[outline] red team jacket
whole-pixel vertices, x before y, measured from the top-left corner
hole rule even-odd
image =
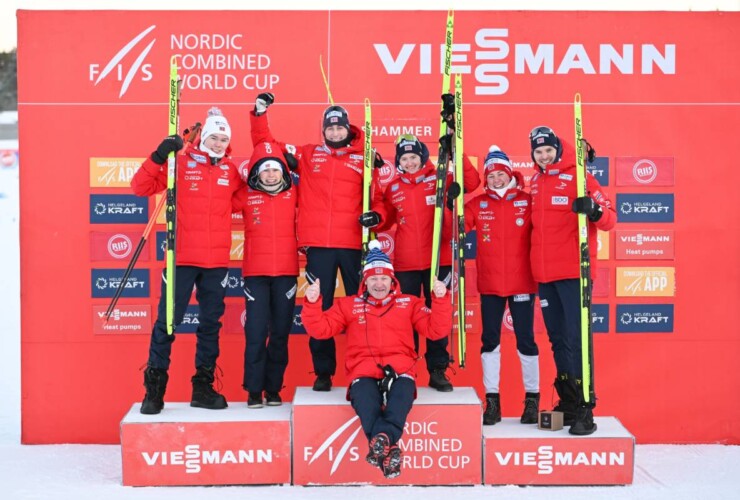
[[[476,228],[477,253],[476,257],[478,290],[482,294],[506,297],[514,295],[535,293],[537,289],[530,266],[530,251],[531,213],[532,207],[531,196],[522,190],[523,180],[520,173],[514,172],[517,182],[517,186],[505,192],[503,198],[486,187],[484,193],[469,201],[465,207],[466,232]]]
[[[272,195],[248,186],[240,190],[233,196],[233,210],[242,213],[244,224],[244,255],[242,267],[242,276],[298,276],[298,260],[296,230],[297,188],[293,184],[288,190]],[[251,158],[248,169],[241,172],[242,178],[246,182],[254,167],[259,165],[259,159],[269,159],[270,155],[254,153]],[[262,151],[256,147],[255,151]]]
[[[186,147],[184,154],[177,154],[177,209],[176,232],[176,265],[183,265],[207,268],[228,267],[230,258],[232,198],[233,193],[244,186],[235,166],[226,156],[215,165],[211,165],[209,157],[198,149],[196,144]],[[131,184],[134,193],[139,196],[149,196],[165,190],[167,185],[167,164],[160,165],[147,158],[133,178]]]
[[[322,144],[307,144],[297,148],[296,157],[299,161],[296,172],[300,177],[298,224],[297,229],[298,243],[299,247],[311,247],[361,249],[361,228],[358,219],[362,211],[362,204],[364,133],[356,127],[351,126],[351,133],[355,135],[349,146],[336,150]],[[286,144],[275,141],[270,131],[266,114],[256,116],[250,111],[251,132],[253,144],[268,141],[279,144],[284,148]]]
[[[580,269],[577,214],[571,211],[572,204],[577,195],[575,151],[573,147],[561,139],[562,151],[561,160],[544,173],[538,173],[532,178],[530,191],[532,196],[532,237],[530,258],[535,282],[544,283],[565,279],[580,278]],[[589,173],[587,177],[587,194],[602,207],[603,214],[596,223],[588,222],[588,236],[592,274],[596,266],[597,240],[596,235],[597,229],[607,231],[615,226],[616,214],[611,202],[596,179]]]
[[[360,296],[335,298],[333,306],[323,313],[321,299],[313,303],[304,300],[302,320],[308,334],[316,339],[327,339],[345,330],[347,337],[345,360],[345,371],[350,381],[360,377],[384,378],[380,366],[390,364],[399,375],[406,374],[415,377],[416,355],[413,336],[415,330],[432,341],[447,337],[452,326],[452,307],[448,296],[441,298],[433,297],[431,310],[425,307],[425,299],[403,294],[393,294],[379,304],[374,304],[372,299],[366,301]]]
[[[382,218],[381,224],[375,230],[380,231],[388,229],[395,223],[397,224],[395,239],[394,264],[394,271],[412,271],[429,269],[431,265],[434,213],[436,193],[436,167],[428,160],[421,170],[412,175],[405,173],[401,174],[388,184],[380,197],[376,189],[371,210],[378,212]],[[440,256],[440,266],[451,266],[452,258],[450,242],[451,236],[451,220],[449,211],[445,209],[445,221]],[[478,174],[471,162],[464,155],[464,189],[469,192],[475,189],[481,182]],[[453,180],[449,174],[447,185]]]

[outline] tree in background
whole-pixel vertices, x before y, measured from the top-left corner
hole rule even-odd
[[[0,111],[8,111],[17,109],[17,52],[15,48],[13,51],[0,53]]]

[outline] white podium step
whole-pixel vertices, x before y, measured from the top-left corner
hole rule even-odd
[[[121,441],[123,469],[123,484],[130,486],[179,485],[275,484],[288,484],[291,480],[290,447],[290,426],[291,404],[266,408],[249,410],[244,402],[235,402],[223,410],[210,410],[190,407],[188,403],[168,403],[159,415],[142,415],[139,411],[140,403],[134,404],[121,423]]]
[[[549,485],[623,485],[632,483],[634,470],[634,453],[635,439],[615,417],[598,417],[594,418],[598,427],[596,432],[588,436],[574,436],[569,434],[567,427],[558,431],[539,430],[536,425],[521,425],[518,418],[505,418],[498,424],[483,427],[484,451],[484,484]]]
[[[386,485],[457,485],[482,483],[481,440],[481,402],[471,387],[456,387],[452,393],[442,393],[426,387],[419,387],[417,398],[407,420],[407,424],[399,445],[403,451],[402,473],[397,479],[385,479],[379,469],[369,465],[365,460],[368,449],[368,442],[357,416],[346,398],[346,388],[335,388],[330,392],[314,392],[310,388],[299,387],[293,401],[293,483],[299,485],[375,484]]]

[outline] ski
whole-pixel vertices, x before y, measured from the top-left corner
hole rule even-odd
[[[367,213],[370,209],[371,195],[372,173],[374,158],[374,152],[372,148],[372,128],[371,105],[369,98],[365,98],[364,103],[365,118],[364,127],[364,154],[363,177],[363,204],[362,213]],[[368,246],[371,236],[370,229],[362,226],[362,267],[364,268],[366,257],[369,249]]]
[[[116,291],[106,311],[105,317],[105,321],[108,321],[123,291],[131,273],[137,262],[154,225],[165,204],[166,196],[161,196],[147,224],[137,247],[131,258],[122,278],[121,285]],[[196,139],[202,126],[198,121],[192,128],[186,129],[183,133],[187,138],[185,144],[186,147]]]
[[[168,335],[172,335],[174,331],[174,320],[175,300],[174,296],[176,260],[175,256],[176,240],[176,155],[172,151],[167,160],[166,220],[166,240],[167,244],[166,261],[166,322]],[[178,134],[179,108],[179,90],[178,69],[174,55],[170,62],[169,101],[169,124],[168,135]]]
[[[592,407],[595,403],[593,353],[593,337],[591,325],[591,269],[588,239],[588,220],[586,214],[578,214],[578,222],[580,266],[581,344],[582,352],[581,356],[582,370],[582,387],[584,401]],[[580,93],[575,93],[574,104],[577,186],[577,197],[587,196],[587,175],[585,157]]]
[[[434,280],[438,278],[442,233],[442,226],[447,173],[450,153],[445,146],[440,144],[436,174],[436,185],[435,204],[433,224],[433,233],[430,280],[430,290],[434,288]],[[450,74],[454,19],[454,11],[450,9],[447,16],[445,43],[445,52],[443,68],[442,94],[448,94],[450,90]],[[440,138],[448,133],[446,122],[442,116],[440,127]]]
[[[465,327],[466,317],[465,288],[465,264],[464,253],[466,236],[465,229],[464,202],[463,145],[463,118],[462,75],[455,74],[455,178],[461,187],[461,192],[456,201],[456,213],[455,224],[456,234],[453,238],[453,259],[457,265],[457,290],[458,352],[458,363],[461,368],[465,368],[466,356],[466,336]]]

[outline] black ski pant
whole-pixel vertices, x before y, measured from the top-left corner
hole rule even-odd
[[[220,321],[225,309],[224,299],[226,290],[228,271],[226,267],[214,268],[205,268],[193,266],[175,266],[175,291],[174,326],[179,325],[183,320],[194,286],[196,287],[196,298],[199,307],[198,318],[199,325],[196,331],[196,344],[195,367],[214,367],[219,354],[219,332],[222,325]],[[166,271],[162,272],[161,294],[158,309],[158,316],[151,334],[148,364],[152,367],[165,370],[169,368],[172,345],[176,334],[168,335],[166,324]]]
[[[482,339],[481,353],[493,352],[500,343],[502,322],[507,302],[509,306],[516,338],[517,351],[526,356],[538,356],[538,348],[535,342],[533,329],[535,294],[516,295],[505,297],[489,294],[481,294]]]
[[[368,440],[380,433],[386,433],[390,439],[391,444],[397,443],[402,436],[407,417],[412,407],[416,392],[416,383],[411,377],[400,376],[393,383],[387,397],[387,402],[384,408],[382,394],[377,379],[366,377],[362,377],[353,381],[349,389],[351,405],[360,419],[363,430]]]
[[[431,308],[431,293],[429,288],[430,284],[431,269],[424,270],[404,271],[396,271],[395,275],[400,284],[402,293],[421,297],[423,292],[425,299],[426,306]],[[435,367],[446,367],[449,363],[450,356],[447,349],[449,341],[448,337],[437,340],[433,340],[425,339],[426,345],[425,359],[427,370],[431,373]],[[450,288],[451,282],[451,266],[440,266],[438,280],[445,281],[449,275],[448,289]],[[419,350],[419,336],[418,332],[414,331],[414,343],[417,354]]]
[[[297,289],[297,278],[293,276],[249,276],[244,279],[244,290],[246,305],[246,321],[244,326],[246,341],[244,363],[243,387],[251,394],[260,394],[264,391],[277,394],[282,388],[284,377],[288,362],[288,341],[294,315],[295,300]]]
[[[543,317],[551,345],[558,374],[566,374],[571,378],[582,379],[581,342],[580,287],[580,279],[566,279],[545,283],[539,283],[539,296]]]
[[[346,296],[356,295],[359,289],[361,272],[361,251],[350,249],[309,247],[306,252],[307,259],[306,270],[308,280],[311,284],[315,278],[320,278],[320,290],[322,297],[322,310],[327,310],[332,306],[334,297],[337,269],[341,271]],[[309,338],[309,346],[312,357],[314,372],[318,375],[326,375],[333,376],[336,372],[336,346],[334,338],[323,340]]]

